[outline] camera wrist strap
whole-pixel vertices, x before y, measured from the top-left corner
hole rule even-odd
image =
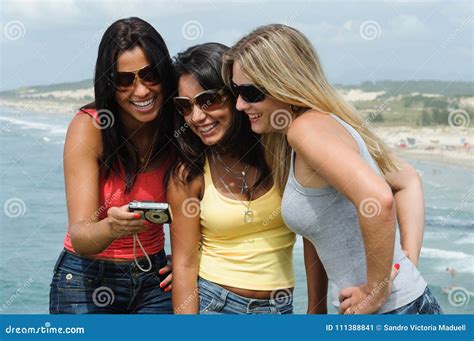
[[[151,260],[149,256],[145,250],[141,242],[137,233],[136,233],[134,234],[133,235],[133,250],[134,260],[137,266],[141,271],[146,272],[150,271],[152,268],[152,264]],[[148,264],[147,268],[143,268],[140,264],[137,258],[136,253],[136,245],[138,242],[139,246],[144,254],[148,263]]]

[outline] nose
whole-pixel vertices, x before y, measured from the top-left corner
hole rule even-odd
[[[137,78],[134,85],[134,90],[133,92],[134,96],[141,98],[146,97],[150,92],[149,88],[144,85],[141,80]]]
[[[198,122],[203,120],[206,118],[206,114],[200,109],[198,105],[194,105],[193,108],[193,110],[191,116],[191,121],[194,122]]]
[[[236,109],[240,111],[244,111],[249,109],[250,106],[248,102],[247,102],[239,95],[237,98],[236,105]]]

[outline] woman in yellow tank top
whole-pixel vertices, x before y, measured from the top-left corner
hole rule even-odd
[[[221,76],[222,57],[228,47],[215,43],[207,43],[190,48],[177,56],[175,63],[179,78],[179,96],[174,98],[177,110],[174,124],[176,143],[179,147],[178,160],[172,168],[168,177],[168,199],[174,215],[171,230],[171,238],[173,261],[173,305],[175,313],[220,313],[249,314],[264,313],[287,314],[293,312],[292,297],[294,282],[292,255],[295,236],[285,225],[280,214],[281,197],[274,184],[268,167],[265,162],[259,136],[251,131],[248,118],[235,109],[235,98],[225,86]]]

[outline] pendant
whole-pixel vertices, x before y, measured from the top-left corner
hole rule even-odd
[[[244,218],[244,222],[247,223],[251,223],[253,219],[253,211],[248,209],[245,211]]]

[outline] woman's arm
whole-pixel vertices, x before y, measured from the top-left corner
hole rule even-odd
[[[100,130],[95,127],[90,116],[85,114],[78,115],[72,120],[67,133],[64,150],[64,173],[70,237],[74,250],[80,255],[93,255],[101,252],[120,235],[130,234],[142,230],[144,225],[142,220],[137,220],[132,212],[128,212],[126,207],[114,207],[109,209],[108,217],[99,221],[97,217],[100,210],[99,203],[99,168],[98,159],[102,152],[102,142]]]
[[[173,266],[173,280],[172,301],[175,314],[195,314],[199,313],[199,299],[197,283],[198,278],[199,258],[201,234],[200,227],[200,202],[201,180],[196,180],[187,186],[179,180],[171,178],[169,182],[167,195],[173,214],[173,221],[170,228]]]
[[[386,179],[393,191],[396,204],[396,209],[401,238],[401,245],[403,250],[408,253],[408,257],[417,267],[423,239],[424,229],[424,197],[422,183],[420,177],[415,169],[405,161],[397,160],[402,170],[398,171],[393,171],[386,174]]]
[[[341,293],[347,302],[341,305],[341,312],[350,307],[352,312],[363,313],[374,313],[383,305],[390,293],[390,278],[393,258],[395,235],[395,214],[392,191],[383,177],[379,176],[360,156],[355,141],[351,138],[343,137],[342,134],[348,134],[339,123],[329,116],[312,112],[308,112],[294,120],[288,131],[288,141],[297,154],[322,178],[330,185],[335,188],[353,203],[357,210],[360,229],[365,248],[367,271],[367,283],[358,287],[342,289]],[[376,214],[372,214],[370,205],[376,208]]]
[[[305,238],[303,238],[304,252],[304,259],[306,271],[308,298],[308,305],[307,314],[327,314],[327,298],[328,280],[326,272],[312,243]]]

